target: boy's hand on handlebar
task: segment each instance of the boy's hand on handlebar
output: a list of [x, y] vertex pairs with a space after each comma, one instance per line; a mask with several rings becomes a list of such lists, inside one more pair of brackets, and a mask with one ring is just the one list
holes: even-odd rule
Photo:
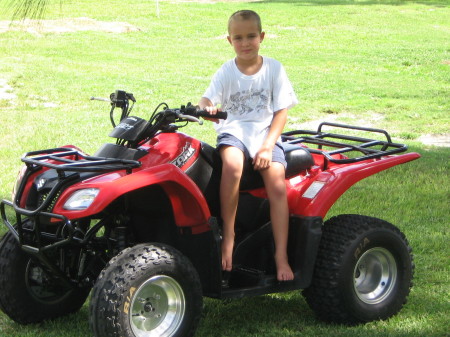
[[219, 123], [219, 119], [218, 118], [214, 118], [213, 116], [217, 114], [217, 112], [220, 112], [221, 110], [222, 109], [212, 106], [207, 106], [203, 109], [208, 112], [212, 117], [211, 117], [207, 117], [203, 116], [204, 119], [210, 121], [217, 123]]

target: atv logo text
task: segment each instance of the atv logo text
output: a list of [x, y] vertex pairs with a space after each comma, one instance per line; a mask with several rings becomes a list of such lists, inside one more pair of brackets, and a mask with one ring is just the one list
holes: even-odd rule
[[176, 165], [177, 167], [181, 167], [194, 155], [195, 151], [195, 149], [190, 145], [192, 144], [187, 144], [183, 149], [183, 151], [176, 159], [172, 161], [172, 164]]
[[126, 130], [129, 130], [134, 128], [134, 125], [131, 125], [123, 122], [121, 123], [115, 127], [118, 128]]

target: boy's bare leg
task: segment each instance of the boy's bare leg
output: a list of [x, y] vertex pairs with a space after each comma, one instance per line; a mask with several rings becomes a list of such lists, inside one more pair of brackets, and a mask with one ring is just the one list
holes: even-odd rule
[[234, 244], [235, 234], [234, 228], [237, 208], [239, 195], [239, 187], [243, 169], [244, 155], [240, 149], [230, 146], [223, 146], [219, 149], [222, 160], [222, 176], [220, 186], [221, 215], [223, 222], [222, 245], [222, 269], [228, 271], [232, 271], [232, 257]]
[[275, 244], [275, 260], [277, 268], [277, 279], [280, 281], [284, 281], [293, 280], [294, 276], [291, 268], [289, 265], [287, 252], [289, 213], [286, 190], [285, 179], [285, 171], [283, 165], [277, 162], [272, 162], [270, 168], [260, 171], [262, 175], [268, 195], [270, 206], [270, 213]]

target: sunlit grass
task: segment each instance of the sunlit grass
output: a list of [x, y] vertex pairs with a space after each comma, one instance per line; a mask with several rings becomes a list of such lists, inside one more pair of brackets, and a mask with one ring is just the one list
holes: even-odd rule
[[[204, 315], [197, 336], [281, 336], [448, 336], [448, 309], [450, 288], [448, 255], [450, 183], [449, 174], [449, 149], [423, 146], [416, 138], [424, 134], [449, 134], [450, 37], [449, 8], [447, 1], [366, 1], [324, 0], [320, 1], [200, 2], [160, 1], [160, 14], [157, 18], [155, 1], [101, 1], [82, 0], [74, 2], [49, 2], [45, 19], [88, 17], [98, 20], [127, 22], [141, 28], [138, 32], [119, 34], [91, 31], [60, 34], [13, 32], [0, 33], [0, 79], [6, 80], [16, 98], [12, 100], [0, 99], [0, 197], [9, 199], [23, 152], [71, 144], [93, 154], [102, 143], [110, 141], [109, 106], [105, 103], [88, 101], [91, 96], [106, 97], [117, 88], [133, 92], [138, 101], [133, 114], [148, 117], [158, 103], [165, 101], [172, 107], [197, 101], [203, 93], [212, 75], [221, 64], [234, 55], [226, 40], [226, 19], [237, 9], [250, 8], [260, 12], [267, 35], [260, 52], [283, 61], [301, 103], [290, 111], [287, 129], [299, 128], [308, 122], [326, 120], [349, 123], [361, 123], [388, 130], [398, 142], [404, 142], [422, 155], [421, 159], [386, 171], [356, 184], [333, 206], [328, 216], [345, 213], [358, 213], [382, 218], [395, 224], [406, 234], [414, 251], [416, 268], [414, 287], [404, 310], [390, 320], [353, 327], [328, 325], [317, 320], [298, 291], [224, 302], [206, 299]], [[0, 313], [0, 336], [90, 336], [86, 306], [77, 314], [51, 322], [25, 327], [16, 324]], [[210, 122], [202, 126], [193, 124], [182, 130], [213, 145], [215, 133]], [[0, 11], [0, 20], [11, 20], [11, 11]]]

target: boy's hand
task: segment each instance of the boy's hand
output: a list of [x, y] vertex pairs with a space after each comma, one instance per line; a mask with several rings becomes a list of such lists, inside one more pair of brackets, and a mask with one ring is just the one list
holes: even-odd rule
[[[221, 111], [220, 108], [219, 108], [212, 106], [207, 106], [203, 109], [208, 112], [209, 112], [210, 115], [213, 116], [219, 111]], [[211, 122], [219, 123], [219, 119], [218, 118], [210, 117], [202, 117], [206, 120], [213, 121]]]
[[268, 148], [264, 147], [263, 146], [256, 154], [252, 162], [253, 166], [254, 166], [254, 170], [263, 170], [269, 168], [272, 161], [272, 150]]

